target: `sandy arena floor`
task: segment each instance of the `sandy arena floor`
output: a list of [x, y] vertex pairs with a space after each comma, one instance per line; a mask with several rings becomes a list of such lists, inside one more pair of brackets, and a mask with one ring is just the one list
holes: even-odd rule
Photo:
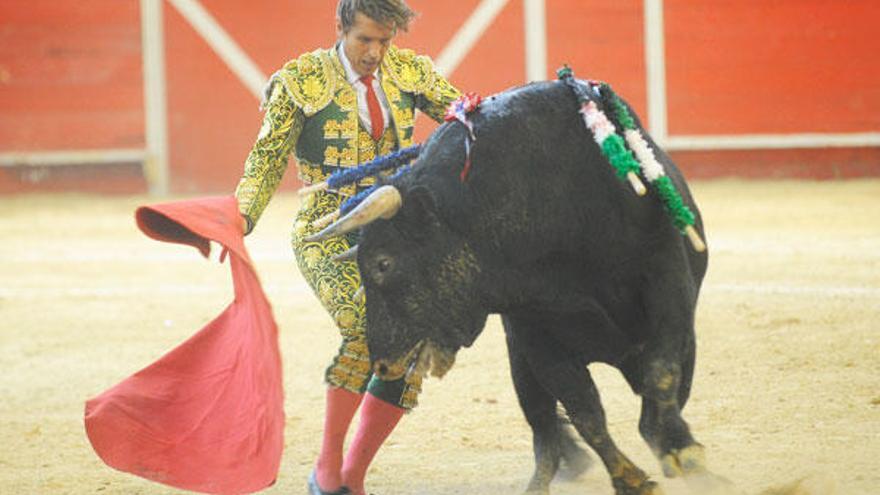
[[[684, 413], [698, 439], [708, 447], [710, 465], [748, 495], [809, 475], [814, 494], [869, 495], [880, 491], [880, 180], [838, 182], [699, 182], [692, 185], [707, 225], [711, 263], [698, 310], [698, 357], [694, 393]], [[152, 241], [135, 229], [133, 209], [151, 198], [109, 198], [73, 195], [0, 197], [0, 494], [170, 494], [182, 492], [109, 469], [95, 456], [82, 426], [83, 402], [155, 360], [219, 313], [231, 300], [228, 266], [204, 261], [192, 249]], [[531, 438], [510, 385], [501, 328], [495, 317], [476, 344], [458, 355], [458, 363], [444, 380], [429, 379], [419, 410], [405, 418], [377, 459], [368, 478], [368, 488], [379, 495], [420, 494], [520, 493], [532, 471]], [[338, 343], [330, 319], [320, 310], [297, 271], [288, 247], [289, 223], [297, 202], [292, 194], [277, 197], [248, 243], [279, 322], [284, 359], [287, 421], [285, 454], [278, 482], [264, 494], [301, 494], [319, 446], [323, 406], [322, 372]], [[637, 433], [638, 402], [615, 370], [597, 365], [595, 371], [613, 435], [622, 449], [672, 494], [687, 493], [680, 482], [663, 480], [658, 466]], [[577, 481], [553, 483], [553, 494], [613, 494], [605, 470], [597, 467]]]

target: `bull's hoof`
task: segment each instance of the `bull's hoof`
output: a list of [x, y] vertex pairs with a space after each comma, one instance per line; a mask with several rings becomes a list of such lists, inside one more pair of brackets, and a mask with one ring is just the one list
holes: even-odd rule
[[549, 488], [543, 487], [545, 488], [531, 488], [531, 487], [524, 492], [523, 491], [523, 495], [550, 495], [550, 491]]
[[662, 457], [661, 462], [662, 469], [665, 476], [671, 478], [706, 472], [706, 464], [704, 448], [698, 444], [694, 444], [680, 450], [673, 450]]
[[657, 483], [649, 480], [645, 480], [638, 487], [626, 486], [620, 486], [615, 483], [615, 495], [665, 495], [665, 493]]

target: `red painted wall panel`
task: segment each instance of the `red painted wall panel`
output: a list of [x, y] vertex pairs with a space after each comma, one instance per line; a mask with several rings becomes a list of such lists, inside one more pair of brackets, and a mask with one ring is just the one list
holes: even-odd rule
[[[522, 2], [513, 0], [508, 4], [451, 76], [451, 80], [464, 92], [475, 92], [487, 96], [524, 82], [525, 76], [524, 33], [524, 23]], [[468, 11], [459, 11], [458, 22], [463, 22], [472, 12]], [[448, 42], [456, 28], [446, 37]]]
[[[478, 42], [460, 64], [449, 76], [449, 80], [463, 92], [474, 92], [483, 96], [488, 96], [523, 82], [525, 78], [524, 35], [523, 9], [520, 2], [511, 1], [487, 29]], [[420, 29], [417, 25], [411, 34], [401, 39], [401, 46], [411, 46], [418, 49], [425, 45], [421, 40], [423, 31], [437, 42], [436, 48], [426, 47], [422, 52], [436, 58], [458, 30], [462, 22], [469, 17], [479, 2], [474, 1], [471, 9], [463, 2], [454, 11], [438, 9], [436, 3], [431, 11], [419, 10], [426, 16]], [[438, 125], [426, 117], [420, 116], [414, 138], [417, 142], [425, 140]], [[443, 30], [423, 25], [431, 22], [429, 15], [444, 20]], [[414, 8], [428, 7], [429, 2], [421, 0], [422, 5], [412, 2]]]
[[258, 109], [259, 102], [215, 54], [207, 43], [200, 37], [177, 11], [170, 7], [165, 9], [167, 79], [168, 83], [168, 123], [171, 188], [176, 192], [192, 193], [201, 191], [232, 192], [242, 168], [242, 164], [259, 128], [261, 115]]
[[0, 4], [0, 151], [51, 150], [102, 148], [135, 148], [143, 146], [143, 103], [139, 15], [137, 1], [97, 0], [59, 1], [54, 0], [3, 0]]
[[549, 77], [555, 77], [554, 71], [565, 63], [570, 65], [578, 77], [608, 82], [622, 96], [647, 120], [646, 106], [647, 96], [645, 86], [645, 63], [643, 33], [644, 29], [643, 2], [639, 0], [547, 0], [548, 62]]
[[[428, 55], [435, 59], [442, 51], [450, 40], [459, 29], [463, 20], [469, 16], [479, 4], [479, 0], [456, 0], [454, 9], [450, 9], [450, 3], [433, 0], [410, 0], [409, 5], [418, 13], [408, 33], [401, 33], [395, 41], [397, 45], [415, 50], [416, 52]], [[468, 72], [464, 65], [479, 59], [479, 54], [472, 53], [453, 73], [449, 75], [449, 79], [464, 91], [473, 91], [486, 94], [486, 88], [477, 88], [479, 82], [464, 80]], [[437, 126], [433, 121], [417, 112], [416, 117], [417, 124], [414, 134], [414, 141], [423, 142]], [[500, 22], [496, 19], [494, 25], [490, 27], [487, 36], [497, 36]]]
[[279, 68], [286, 62], [301, 53], [332, 44], [335, 37], [335, 3], [324, 1], [293, 0], [275, 1], [250, 1], [245, 5], [239, 0], [212, 0], [203, 3], [220, 24], [235, 40], [250, 57], [269, 75]]
[[[880, 22], [880, 3], [873, 0], [768, 0], [756, 4], [727, 0], [700, 2], [665, 0], [666, 44], [670, 134], [675, 135], [880, 131], [880, 69], [873, 30]], [[5, 0], [0, 3], [0, 151], [104, 148], [138, 148], [145, 145], [138, 0]], [[165, 2], [165, 18], [172, 190], [180, 193], [231, 192], [260, 125], [259, 103], [172, 5]], [[608, 81], [647, 120], [642, 0], [547, 0], [548, 78], [563, 62], [571, 65], [579, 77]], [[299, 53], [331, 45], [335, 39], [334, 0], [200, 0], [209, 11], [267, 76]], [[511, 0], [449, 79], [464, 90], [488, 95], [525, 81], [523, 0]], [[760, 163], [763, 175], [800, 174], [804, 170], [837, 170], [831, 176], [878, 175], [874, 152], [815, 150], [804, 152], [706, 152], [677, 154], [688, 168], [711, 174], [753, 174], [737, 164]], [[396, 43], [436, 58], [481, 0], [409, 0], [420, 14], [409, 33], [401, 33]], [[73, 169], [0, 169], [0, 191], [77, 187], [95, 176], [106, 177], [98, 168], [83, 168], [83, 181], [76, 181]], [[422, 117], [415, 137], [421, 141], [436, 126]], [[131, 166], [113, 180], [117, 188], [133, 175]], [[282, 188], [297, 185], [291, 169]], [[803, 169], [793, 164], [794, 159], [816, 164]], [[142, 177], [129, 180], [143, 189]]]
[[457, 0], [453, 3], [434, 0], [409, 0], [408, 3], [417, 14], [408, 32], [400, 33], [395, 41], [398, 45], [408, 47], [418, 52], [435, 56], [440, 53], [454, 33], [460, 28], [461, 24], [479, 4], [480, 0]]
[[880, 66], [876, 52], [879, 46], [877, 28], [880, 23], [880, 3], [875, 0], [766, 0], [759, 2], [728, 0], [697, 2], [689, 0], [665, 0], [669, 134], [730, 134], [880, 131]]

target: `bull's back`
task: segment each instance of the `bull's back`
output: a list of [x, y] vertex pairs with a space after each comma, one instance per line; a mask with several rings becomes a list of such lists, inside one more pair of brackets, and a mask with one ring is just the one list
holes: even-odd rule
[[[543, 252], [573, 251], [604, 265], [632, 256], [646, 245], [678, 244], [678, 236], [656, 193], [652, 192], [646, 197], [638, 197], [625, 180], [620, 179], [583, 121], [576, 98], [567, 86], [557, 81], [526, 86], [509, 91], [487, 102], [481, 116], [485, 146], [494, 143], [491, 159], [486, 161], [493, 170], [484, 172], [493, 178], [484, 183], [488, 197], [497, 198], [494, 208], [505, 213], [504, 217], [520, 218], [528, 230], [522, 234], [536, 236], [544, 246]], [[663, 154], [666, 169], [676, 183], [683, 187], [683, 178], [672, 162]], [[520, 246], [529, 239], [517, 239]], [[689, 202], [690, 197], [685, 188], [684, 195]], [[475, 160], [474, 168], [481, 164]]]

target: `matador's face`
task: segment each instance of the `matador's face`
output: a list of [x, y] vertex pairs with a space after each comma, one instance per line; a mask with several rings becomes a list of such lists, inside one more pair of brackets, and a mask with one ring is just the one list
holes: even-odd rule
[[344, 43], [344, 51], [354, 70], [358, 75], [362, 76], [375, 73], [381, 63], [396, 32], [394, 27], [382, 24], [358, 11], [355, 15], [354, 22], [347, 32], [343, 30], [341, 22], [337, 20], [337, 30]]

